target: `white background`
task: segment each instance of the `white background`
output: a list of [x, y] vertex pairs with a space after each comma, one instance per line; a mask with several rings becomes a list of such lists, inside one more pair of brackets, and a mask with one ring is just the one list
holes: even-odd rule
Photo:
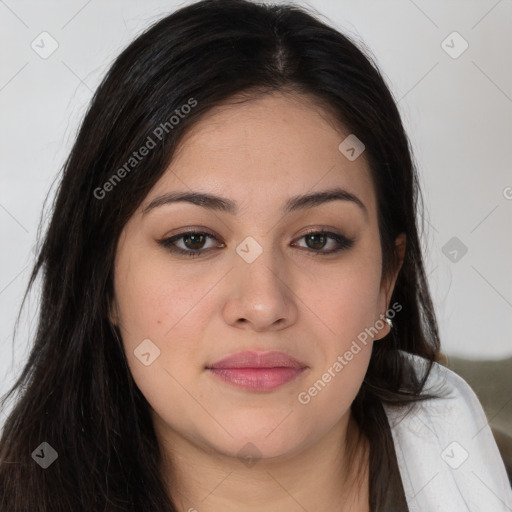
[[[440, 325], [443, 348], [447, 354], [486, 359], [512, 355], [512, 0], [451, 1], [443, 0], [358, 0], [312, 0], [306, 4], [319, 11], [333, 26], [364, 42], [375, 57], [399, 105], [420, 172], [427, 213], [424, 242], [427, 271]], [[13, 328], [33, 260], [37, 231], [46, 195], [50, 192], [46, 214], [53, 198], [56, 180], [92, 94], [112, 60], [143, 28], [188, 2], [163, 1], [77, 0], [63, 2], [32, 0], [0, 0], [0, 110], [1, 114], [0, 223], [2, 249], [0, 255], [0, 394], [5, 392], [28, 355], [29, 341], [36, 327], [37, 294], [28, 304], [13, 342]], [[45, 30], [59, 43], [56, 51], [45, 60], [30, 47]], [[443, 41], [456, 30], [470, 46], [455, 60], [442, 48]], [[443, 254], [443, 246], [455, 236], [469, 249], [456, 263]], [[457, 51], [462, 43], [451, 36], [446, 42]]]

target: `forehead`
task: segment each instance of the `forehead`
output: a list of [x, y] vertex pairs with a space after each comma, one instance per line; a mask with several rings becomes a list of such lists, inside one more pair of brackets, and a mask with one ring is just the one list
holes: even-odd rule
[[351, 133], [340, 124], [335, 122], [328, 113], [308, 96], [274, 93], [239, 103], [235, 97], [227, 103], [210, 109], [197, 123], [192, 126], [181, 141], [169, 167], [149, 195], [148, 200], [157, 195], [172, 190], [214, 192], [230, 197], [245, 204], [254, 203], [264, 211], [277, 210], [275, 203], [280, 205], [292, 196], [339, 186], [359, 197], [366, 207], [370, 216], [375, 216], [375, 196], [369, 167], [363, 154], [352, 162], [338, 150], [340, 143]]

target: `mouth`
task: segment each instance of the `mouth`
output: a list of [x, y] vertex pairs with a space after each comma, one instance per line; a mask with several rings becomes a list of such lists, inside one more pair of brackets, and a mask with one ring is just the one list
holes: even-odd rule
[[277, 388], [296, 378], [308, 368], [305, 364], [282, 352], [268, 352], [244, 351], [229, 356], [205, 367], [213, 375], [223, 381], [239, 388], [254, 391], [269, 391]]

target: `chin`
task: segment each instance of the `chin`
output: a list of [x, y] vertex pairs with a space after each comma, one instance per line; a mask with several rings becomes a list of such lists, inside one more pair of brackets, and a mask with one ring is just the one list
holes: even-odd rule
[[237, 458], [243, 463], [248, 460], [248, 466], [258, 460], [284, 460], [297, 454], [305, 448], [307, 436], [299, 433], [297, 425], [289, 425], [285, 428], [283, 424], [279, 425], [279, 422], [271, 421], [267, 422], [255, 421], [249, 424], [246, 418], [244, 423], [240, 423], [238, 426], [230, 421], [228, 430], [232, 437], [223, 431], [219, 437], [213, 438], [206, 433], [205, 440], [212, 449], [220, 454], [228, 457]]

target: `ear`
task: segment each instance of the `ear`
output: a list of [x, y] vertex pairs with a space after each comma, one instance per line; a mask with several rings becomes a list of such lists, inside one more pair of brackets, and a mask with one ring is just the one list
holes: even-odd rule
[[110, 303], [109, 314], [109, 319], [112, 325], [118, 326], [119, 317], [118, 314], [117, 302], [116, 302], [115, 298], [113, 298]]
[[[388, 309], [397, 278], [402, 267], [405, 253], [406, 243], [406, 237], [405, 233], [400, 233], [395, 240], [395, 244], [398, 262], [397, 265], [392, 274], [382, 279], [379, 300], [379, 311], [377, 311], [377, 315], [384, 315]], [[385, 336], [390, 332], [390, 328], [386, 321], [384, 323], [384, 327], [379, 334], [379, 337], [374, 339], [375, 341]], [[377, 316], [376, 321], [382, 317]]]
[[385, 301], [385, 310], [389, 309], [388, 308], [398, 275], [402, 267], [405, 253], [406, 243], [406, 237], [405, 233], [400, 233], [395, 240], [395, 244], [398, 262], [396, 267], [391, 276], [388, 276], [388, 278], [383, 280], [381, 287], [384, 291]]

